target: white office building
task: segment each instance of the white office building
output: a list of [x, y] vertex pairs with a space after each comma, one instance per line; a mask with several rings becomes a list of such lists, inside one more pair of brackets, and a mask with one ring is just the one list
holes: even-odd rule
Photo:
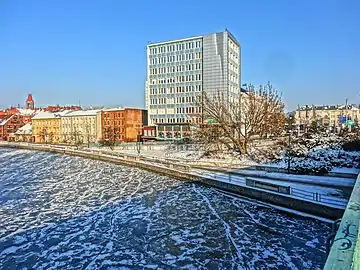
[[149, 125], [158, 125], [165, 124], [180, 125], [186, 123], [200, 124], [203, 121], [201, 107], [196, 106], [196, 96], [200, 96], [203, 91], [210, 94], [220, 91], [230, 102], [239, 94], [241, 85], [240, 48], [240, 44], [227, 29], [223, 32], [163, 42], [147, 44], [147, 76], [145, 96], [146, 109], [148, 110], [148, 121]]

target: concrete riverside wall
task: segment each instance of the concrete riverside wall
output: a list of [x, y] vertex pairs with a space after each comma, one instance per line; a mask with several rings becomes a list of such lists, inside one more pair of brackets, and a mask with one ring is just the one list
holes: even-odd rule
[[283, 194], [269, 191], [265, 191], [260, 189], [243, 186], [235, 185], [230, 183], [217, 181], [209, 178], [204, 177], [200, 177], [196, 180], [206, 185], [218, 188], [227, 191], [259, 200], [265, 202], [296, 210], [301, 212], [310, 214], [330, 219], [335, 220], [342, 216], [345, 210], [325, 205], [309, 201], [302, 200]]
[[141, 161], [139, 156], [123, 156], [119, 157], [93, 151], [86, 151], [62, 148], [55, 148], [47, 146], [42, 146], [30, 144], [26, 145], [10, 144], [0, 144], [0, 147], [16, 148], [51, 152], [76, 156], [109, 162], [122, 165], [126, 165], [136, 167], [175, 178], [181, 180], [193, 182], [198, 182], [203, 184], [209, 186], [252, 198], [262, 201], [314, 215], [334, 220], [342, 217], [344, 210], [334, 207], [310, 201], [302, 200], [284, 194], [263, 190], [257, 188], [245, 186], [241, 186], [227, 182], [222, 182], [214, 179], [189, 172], [189, 166], [182, 164], [173, 163], [166, 166]]
[[359, 174], [355, 185], [353, 191], [346, 209], [341, 221], [339, 228], [336, 234], [329, 254], [325, 265], [324, 270], [360, 270], [360, 176]]

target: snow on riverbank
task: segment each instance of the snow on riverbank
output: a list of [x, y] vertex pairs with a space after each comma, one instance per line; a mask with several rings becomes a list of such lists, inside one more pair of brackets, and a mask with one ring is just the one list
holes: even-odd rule
[[[194, 162], [207, 164], [211, 163], [215, 166], [241, 166], [264, 165], [269, 167], [273, 167], [287, 169], [288, 163], [284, 157], [278, 161], [272, 162], [259, 163], [252, 160], [245, 156], [239, 157], [238, 153], [218, 153], [216, 156], [206, 157], [202, 151], [188, 150], [176, 150], [172, 149], [167, 145], [158, 145], [151, 150], [146, 147], [142, 147], [146, 149], [141, 149], [140, 154], [143, 156], [151, 157], [165, 160], [168, 159], [174, 159], [179, 161]], [[360, 152], [349, 152], [341, 150], [323, 150], [319, 151], [311, 152], [308, 157], [296, 157], [291, 160], [291, 168], [298, 170], [299, 168], [312, 170], [310, 169], [324, 165], [331, 172], [352, 173], [356, 174], [360, 173], [360, 166], [358, 161], [360, 158]], [[126, 154], [138, 155], [137, 149], [129, 147], [131, 149], [112, 150], [104, 148], [100, 148], [101, 150], [121, 153]]]
[[[219, 163], [223, 163], [241, 165], [256, 165], [259, 164], [246, 158], [239, 158], [238, 153], [220, 153], [215, 156], [208, 157], [204, 156], [204, 152], [199, 150], [181, 150], [182, 148], [178, 150], [172, 148], [166, 145], [158, 145], [152, 149], [148, 149], [149, 147], [145, 147], [141, 148], [140, 155], [144, 156], [157, 158], [162, 159], [176, 159], [180, 161], [198, 161]], [[111, 150], [107, 148], [92, 148], [98, 150], [123, 153], [125, 154], [138, 155], [138, 152], [134, 146], [132, 147], [128, 146], [129, 149], [119, 149]]]

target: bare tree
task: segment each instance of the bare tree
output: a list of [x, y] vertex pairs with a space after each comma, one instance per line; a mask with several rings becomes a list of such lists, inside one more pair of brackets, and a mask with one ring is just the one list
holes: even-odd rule
[[[202, 107], [204, 123], [201, 128], [197, 130], [195, 137], [202, 138], [204, 143], [215, 142], [227, 145], [232, 144], [234, 148], [241, 149], [243, 153], [247, 153], [248, 147], [248, 143], [257, 136], [262, 136], [277, 135], [284, 130], [285, 122], [284, 105], [280, 95], [269, 82], [266, 86], [260, 86], [256, 89], [251, 84], [246, 91], [231, 97], [226, 94], [219, 92], [211, 94], [203, 93], [201, 98], [198, 99], [197, 105]], [[205, 123], [207, 121], [212, 123]]]
[[54, 134], [51, 130], [51, 132], [49, 132], [48, 136], [48, 140], [50, 144], [53, 143], [54, 138]]
[[113, 150], [115, 145], [116, 139], [119, 133], [119, 131], [117, 128], [113, 127], [105, 127], [104, 130], [104, 135], [102, 139], [100, 140], [100, 144], [103, 146], [107, 146], [112, 150]]
[[62, 143], [69, 143], [69, 139], [70, 141], [69, 137], [72, 137], [67, 134], [69, 133], [64, 133], [62, 136]]
[[77, 147], [81, 145], [82, 143], [83, 145], [83, 140], [82, 133], [80, 131], [79, 132], [75, 126], [74, 129], [70, 136], [71, 140], [72, 143]]
[[40, 136], [41, 140], [43, 143], [47, 143], [48, 137], [49, 134], [48, 129], [47, 127], [43, 127], [41, 131], [40, 132]]
[[199, 146], [207, 153], [221, 150], [224, 145], [229, 145], [230, 140], [227, 137], [224, 133], [223, 129], [219, 123], [208, 123], [200, 125], [193, 134], [193, 141]]
[[87, 123], [85, 126], [85, 138], [87, 145], [88, 149], [90, 147], [90, 143], [92, 138], [91, 133], [91, 129], [90, 124]]

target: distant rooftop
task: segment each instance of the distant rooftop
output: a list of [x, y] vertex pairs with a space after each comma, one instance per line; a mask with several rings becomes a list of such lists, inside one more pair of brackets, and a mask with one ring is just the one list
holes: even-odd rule
[[219, 32], [215, 32], [213, 33], [196, 36], [194, 36], [183, 38], [171, 40], [156, 42], [150, 42], [148, 43], [148, 47], [160, 45], [165, 45], [170, 43], [174, 43], [183, 41], [196, 39], [201, 38], [207, 35], [215, 34], [220, 33], [227, 32], [232, 39], [233, 39], [235, 43], [240, 46], [240, 44], [231, 32], [227, 29], [223, 30], [225, 31]]
[[17, 109], [20, 115], [34, 115], [36, 112], [36, 110], [31, 109], [27, 109], [19, 108]]
[[31, 135], [32, 133], [32, 125], [31, 123], [27, 123], [27, 124], [19, 128], [15, 133], [16, 134], [20, 135], [22, 134], [27, 135]]
[[34, 120], [43, 119], [51, 119], [56, 118], [56, 115], [54, 113], [42, 111], [38, 111], [32, 119]]
[[1, 120], [0, 118], [0, 126], [5, 125], [8, 121], [14, 117], [14, 115], [10, 115], [12, 116], [7, 116], [6, 118]]
[[347, 105], [347, 106], [343, 104], [338, 104], [340, 105], [307, 105], [299, 107], [297, 110], [318, 110], [345, 110], [343, 109], [351, 110], [355, 110], [360, 109], [360, 106], [355, 104], [351, 104]]
[[102, 111], [106, 112], [107, 111], [116, 111], [131, 110], [146, 110], [146, 109], [134, 107], [120, 107], [118, 108], [113, 108], [103, 109]]
[[66, 113], [68, 114], [63, 115], [63, 117], [67, 117], [82, 116], [95, 116], [102, 110], [83, 110], [79, 111], [73, 111]]

